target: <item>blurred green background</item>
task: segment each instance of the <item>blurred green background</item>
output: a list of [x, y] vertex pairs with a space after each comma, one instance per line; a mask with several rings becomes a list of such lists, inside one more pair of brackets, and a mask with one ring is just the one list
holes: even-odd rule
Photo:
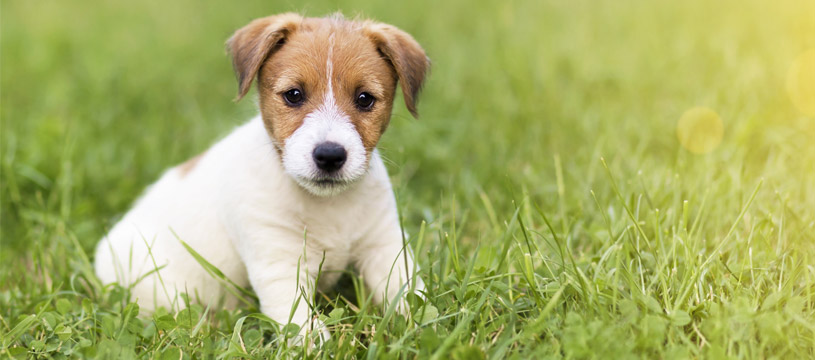
[[[100, 1], [4, 0], [2, 4], [2, 51], [0, 55], [0, 122], [2, 134], [0, 290], [18, 287], [21, 274], [41, 271], [68, 277], [77, 267], [71, 260], [45, 259], [36, 254], [61, 253], [65, 238], [74, 239], [87, 253], [140, 193], [166, 169], [198, 153], [256, 113], [255, 93], [234, 104], [237, 85], [223, 44], [233, 31], [255, 18], [290, 10], [317, 17], [337, 11], [393, 24], [413, 35], [432, 59], [432, 70], [419, 102], [420, 119], [414, 121], [398, 99], [392, 123], [380, 145], [394, 182], [407, 230], [416, 235], [422, 221], [439, 233], [438, 244], [451, 229], [463, 254], [472, 254], [477, 246], [499, 246], [517, 207], [525, 214], [541, 208], [589, 274], [618, 235], [631, 229], [624, 206], [632, 210], [646, 233], [682, 243], [670, 234], [697, 217], [700, 251], [743, 263], [750, 245], [750, 260], [782, 273], [779, 283], [785, 283], [779, 256], [794, 255], [805, 279], [796, 292], [813, 291], [815, 234], [815, 115], [796, 107], [787, 88], [795, 60], [815, 45], [815, 0], [754, 1], [436, 1], [422, 0], [387, 2], [350, 1]], [[687, 110], [697, 107], [713, 109], [723, 124], [722, 142], [707, 154], [695, 154], [682, 147], [677, 137], [677, 122]], [[756, 300], [766, 296], [768, 283], [754, 283]], [[743, 218], [739, 217], [762, 178], [761, 188]], [[542, 221], [529, 219], [526, 225], [545, 233]], [[811, 295], [805, 320], [813, 325]], [[600, 159], [604, 159], [616, 183], [612, 182]]]

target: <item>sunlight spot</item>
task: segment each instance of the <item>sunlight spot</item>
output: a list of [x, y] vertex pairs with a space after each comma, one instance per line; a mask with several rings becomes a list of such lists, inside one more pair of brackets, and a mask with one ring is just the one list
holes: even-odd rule
[[787, 77], [787, 90], [790, 97], [795, 106], [803, 113], [809, 116], [815, 116], [815, 49], [811, 49], [798, 56], [789, 69]]
[[677, 125], [677, 136], [682, 146], [686, 149], [696, 154], [703, 154], [713, 151], [720, 143], [723, 136], [723, 124], [721, 119], [717, 113], [709, 108], [701, 107], [695, 107], [686, 111], [680, 118]]

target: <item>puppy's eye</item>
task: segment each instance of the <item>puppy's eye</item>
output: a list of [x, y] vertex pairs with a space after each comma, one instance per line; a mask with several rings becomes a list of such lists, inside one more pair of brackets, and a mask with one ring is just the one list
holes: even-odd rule
[[283, 97], [288, 106], [295, 107], [300, 106], [304, 100], [304, 97], [302, 91], [298, 89], [292, 89], [283, 93]]
[[367, 111], [371, 110], [375, 102], [375, 98], [370, 94], [366, 92], [361, 92], [356, 99], [356, 104], [359, 109], [363, 111]]

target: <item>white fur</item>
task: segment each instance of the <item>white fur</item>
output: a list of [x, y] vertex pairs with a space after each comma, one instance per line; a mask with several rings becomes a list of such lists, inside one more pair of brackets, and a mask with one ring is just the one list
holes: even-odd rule
[[[347, 146], [349, 157], [345, 177], [358, 179], [341, 192], [327, 196], [317, 196], [299, 185], [291, 175], [298, 176], [305, 167], [302, 157], [280, 160], [259, 116], [239, 128], [208, 150], [193, 169], [184, 176], [178, 168], [170, 169], [158, 180], [97, 246], [95, 271], [103, 282], [132, 285], [132, 295], [147, 312], [159, 306], [170, 308], [184, 305], [176, 294], [186, 292], [203, 303], [214, 305], [223, 297], [230, 308], [238, 302], [187, 253], [175, 236], [182, 239], [236, 283], [243, 286], [251, 285], [260, 300], [261, 311], [280, 323], [288, 323], [293, 304], [300, 293], [299, 287], [306, 290], [290, 321], [304, 326], [312, 316], [308, 307], [315, 286], [331, 286], [348, 265], [354, 265], [372, 291], [376, 302], [392, 300], [407, 277], [413, 274], [413, 260], [409, 251], [406, 269], [397, 210], [387, 172], [377, 152], [373, 152], [369, 161], [356, 148], [359, 137], [349, 133], [347, 118], [327, 101], [324, 108], [309, 116], [286, 147], [286, 154], [295, 153], [324, 138]], [[314, 284], [324, 254], [320, 284]], [[134, 283], [157, 266], [159, 277], [154, 273]]]
[[[357, 180], [367, 172], [367, 155], [361, 139], [349, 117], [341, 112], [336, 103], [330, 89], [323, 104], [316, 110], [306, 116], [301, 126], [286, 140], [283, 161], [285, 171], [307, 189], [318, 195], [331, 195], [343, 190], [349, 184]], [[328, 187], [317, 185], [314, 180], [321, 180], [325, 178], [312, 159], [312, 154], [317, 145], [326, 142], [333, 142], [345, 147], [347, 158], [343, 166], [333, 178], [341, 182], [336, 185]]]

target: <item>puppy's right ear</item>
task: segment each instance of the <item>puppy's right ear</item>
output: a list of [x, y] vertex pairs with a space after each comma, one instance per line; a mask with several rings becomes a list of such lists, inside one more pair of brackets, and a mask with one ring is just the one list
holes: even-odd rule
[[233, 65], [238, 81], [239, 89], [236, 101], [244, 97], [249, 90], [253, 79], [257, 74], [265, 59], [280, 45], [284, 42], [286, 37], [297, 29], [303, 19], [299, 14], [291, 13], [285, 13], [254, 20], [235, 32], [227, 42], [227, 47], [232, 57]]

